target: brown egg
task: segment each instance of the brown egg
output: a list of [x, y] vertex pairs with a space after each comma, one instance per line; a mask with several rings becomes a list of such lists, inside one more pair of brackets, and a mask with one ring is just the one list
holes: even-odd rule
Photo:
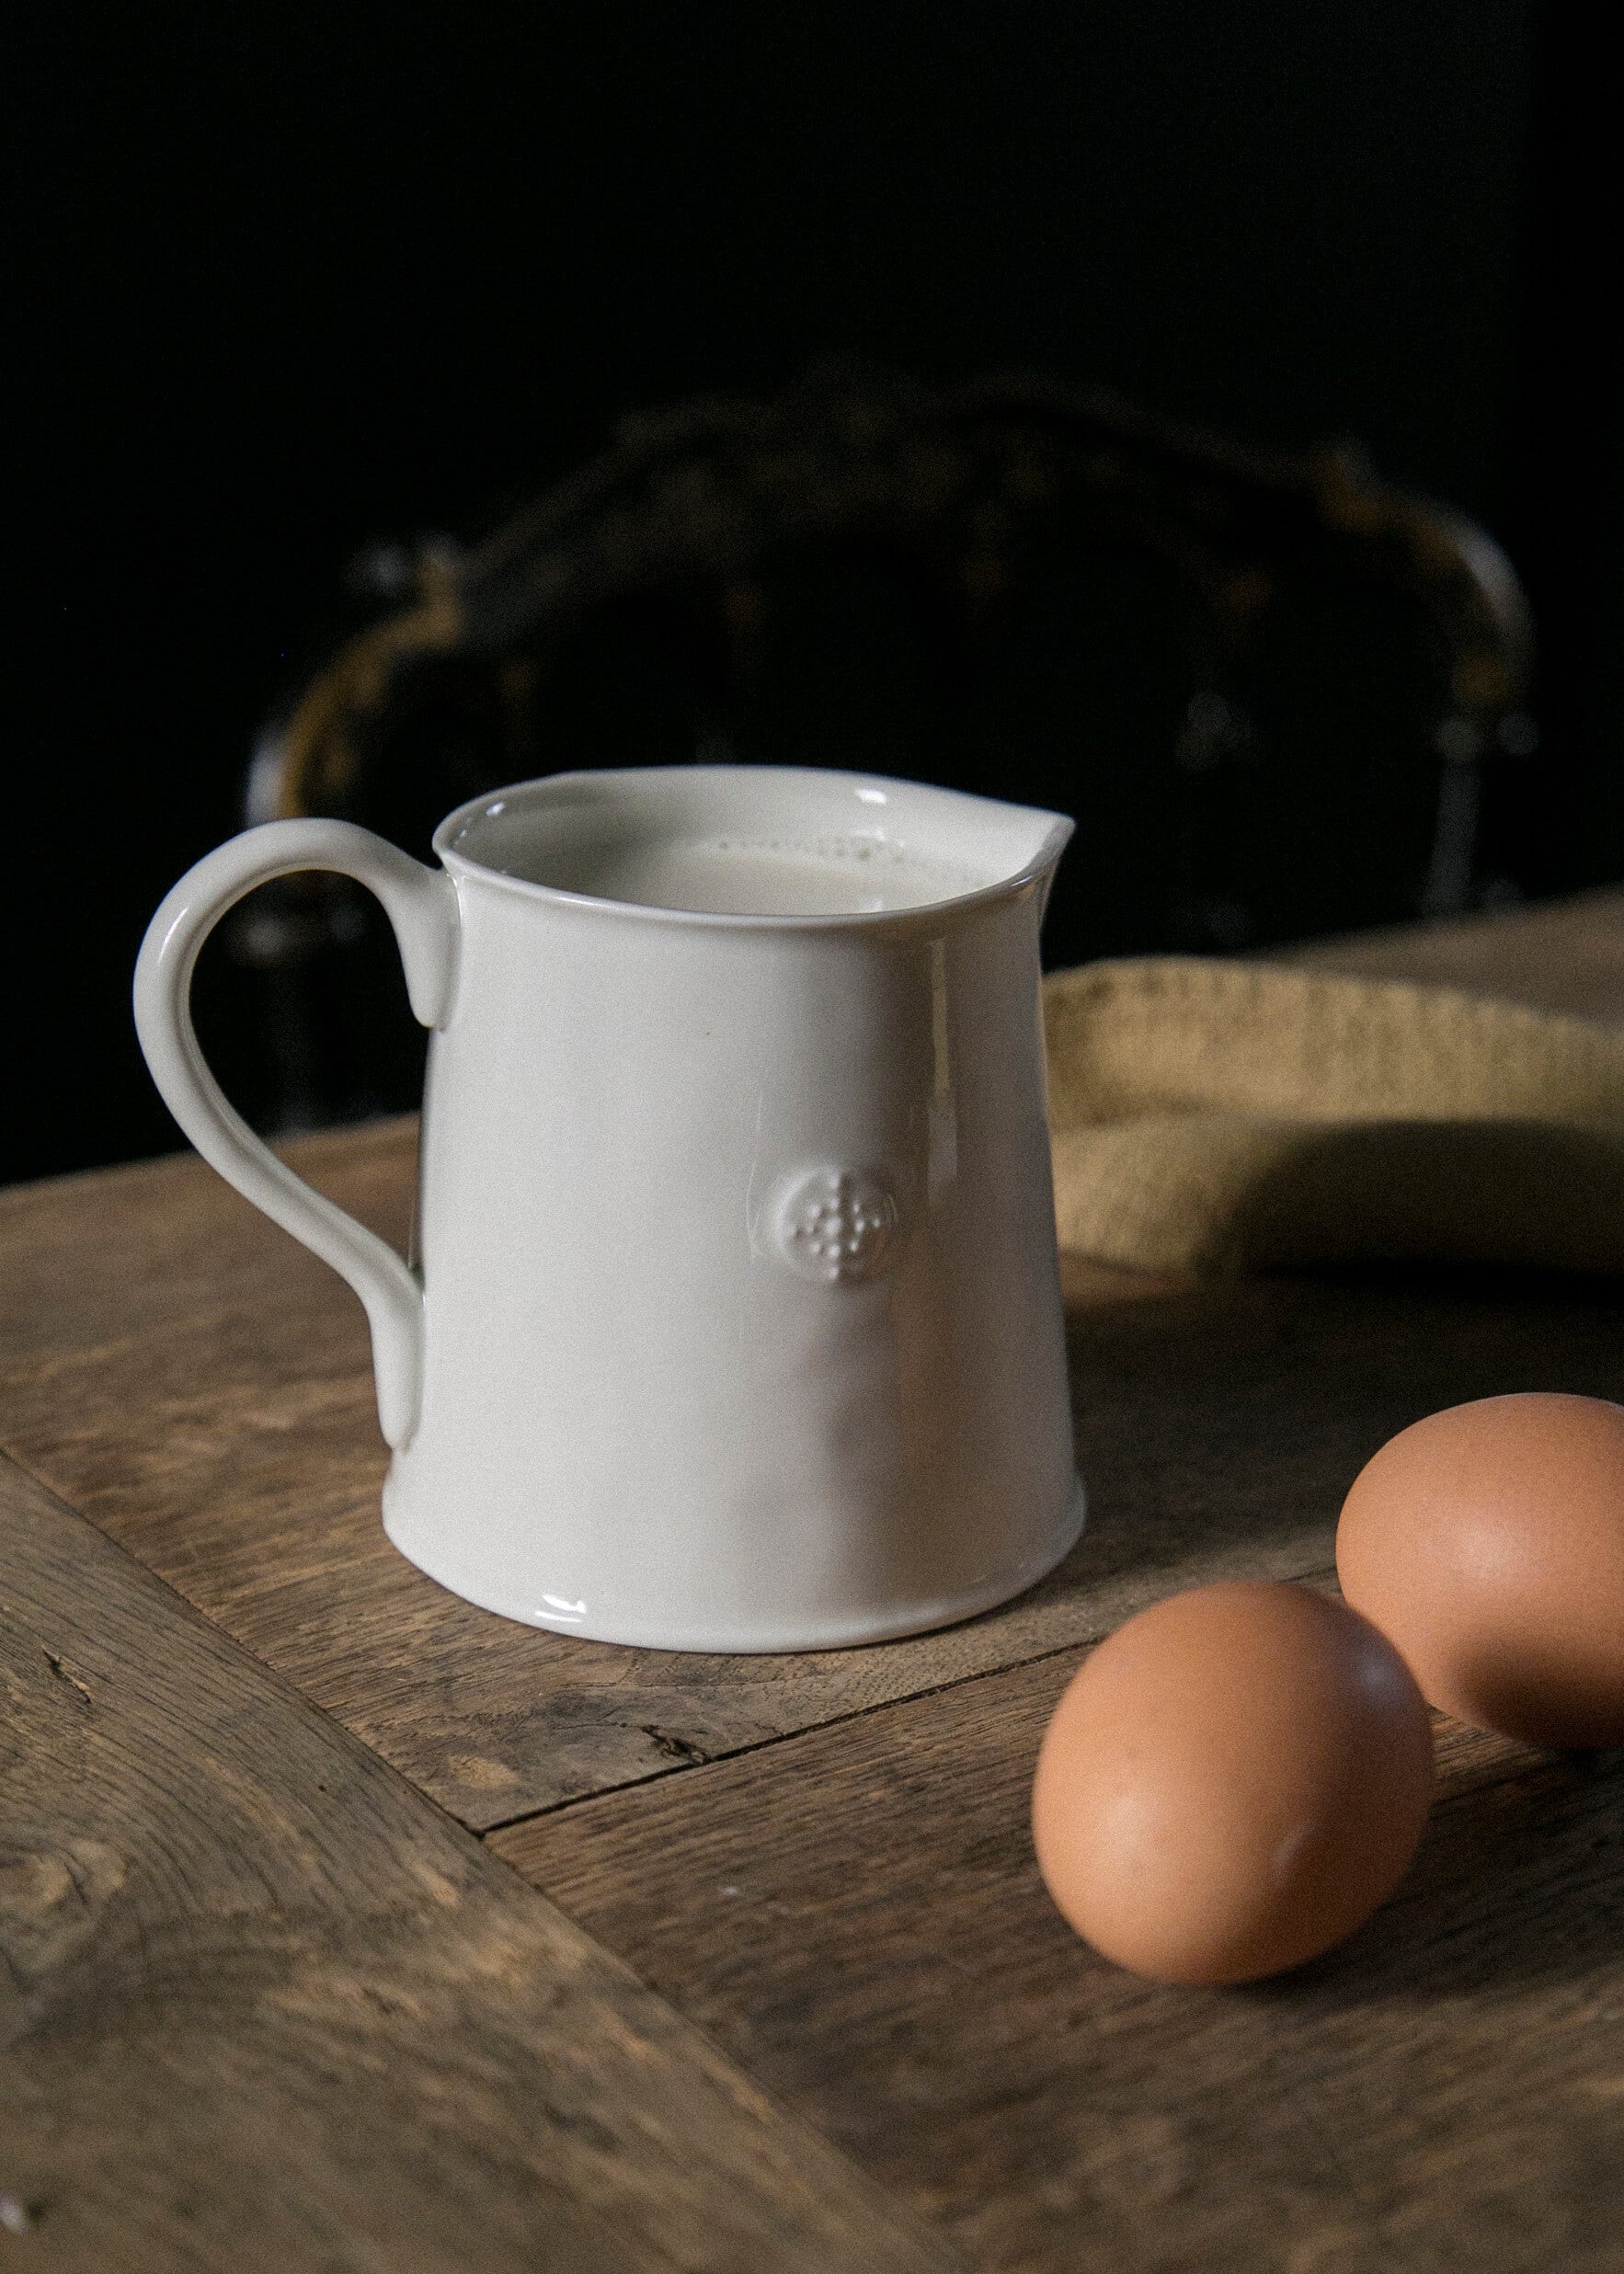
[[1529, 1393], [1485, 1399], [1433, 1414], [1395, 1435], [1367, 1465], [1346, 1497], [1337, 1533], [1336, 1560], [1344, 1594], [1396, 1643], [1430, 1702], [1473, 1725], [1547, 1746], [1585, 1748], [1624, 1744], [1624, 1406], [1573, 1394]]
[[1302, 1586], [1234, 1582], [1180, 1594], [1133, 1618], [1090, 1655], [1059, 1702], [1042, 1743], [1034, 1788], [1033, 1829], [1039, 1866], [1052, 1898], [1072, 1926], [1108, 1958], [1144, 1976], [1187, 1984], [1233, 1983], [1280, 1971], [1321, 1953], [1358, 1926], [1400, 1880], [1416, 1848], [1433, 1795], [1431, 1724], [1419, 1691], [1398, 1653], [1363, 1617]]

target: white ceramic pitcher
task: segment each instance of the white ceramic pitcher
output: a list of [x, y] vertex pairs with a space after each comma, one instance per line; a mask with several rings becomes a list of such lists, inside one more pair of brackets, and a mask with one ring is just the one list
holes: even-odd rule
[[[1072, 825], [1061, 817], [907, 783], [807, 770], [699, 767], [559, 775], [473, 801], [440, 825], [432, 870], [356, 826], [322, 818], [275, 822], [229, 841], [189, 871], [153, 919], [135, 977], [136, 1021], [153, 1076], [185, 1132], [230, 1183], [345, 1276], [368, 1310], [389, 1471], [383, 1504], [387, 1535], [423, 1571], [474, 1603], [536, 1625], [621, 1642], [706, 1651], [783, 1651], [858, 1643], [957, 1620], [1025, 1588], [1067, 1552], [1083, 1523], [1072, 1445], [1047, 1140], [1037, 943], [1044, 898]], [[253, 886], [304, 868], [341, 871], [372, 888], [395, 923], [415, 1013], [430, 1028], [415, 1268], [281, 1165], [226, 1103], [202, 1060], [188, 1012], [191, 969], [208, 931]]]

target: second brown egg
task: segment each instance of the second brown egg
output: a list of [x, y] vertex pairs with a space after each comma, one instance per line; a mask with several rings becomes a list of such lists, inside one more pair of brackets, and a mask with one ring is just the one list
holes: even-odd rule
[[1430, 1415], [1394, 1436], [1370, 1459], [1347, 1495], [1337, 1532], [1336, 1560], [1344, 1594], [1397, 1644], [1431, 1703], [1472, 1725], [1547, 1747], [1595, 1748], [1624, 1744], [1624, 1406], [1569, 1393], [1530, 1392], [1479, 1400]]

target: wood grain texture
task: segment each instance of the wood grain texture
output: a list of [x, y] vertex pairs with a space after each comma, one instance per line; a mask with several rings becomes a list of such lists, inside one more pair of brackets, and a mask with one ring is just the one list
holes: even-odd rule
[[1287, 1978], [1235, 1992], [1172, 1991], [1120, 1973], [1069, 1934], [1041, 1890], [1026, 1827], [1032, 1765], [1046, 1719], [1082, 1653], [1069, 1651], [645, 1789], [605, 1796], [491, 1835], [492, 1844], [917, 2211], [943, 2221], [974, 2266], [1005, 2274], [1616, 2274], [1624, 2248], [1624, 1755], [1596, 1764], [1544, 1757], [1449, 1725], [1441, 1750], [1442, 1796], [1416, 1865], [1396, 1898], [1340, 1950]]
[[478, 1845], [84, 1522], [0, 1464], [0, 2188], [17, 2265], [102, 2274], [178, 2268], [429, 2274], [610, 2274], [653, 2269], [945, 2274], [955, 2257], [726, 2063], [704, 2040]]
[[[1615, 1395], [1624, 1382], [1624, 1291], [1547, 1280], [1344, 1277], [1184, 1289], [1074, 1271], [1071, 1348], [1080, 1457], [1093, 1507], [1085, 1538], [1058, 1574], [1014, 1604], [955, 1629], [862, 1650], [774, 1658], [702, 1657], [632, 1651], [530, 1630], [472, 1608], [417, 1573], [383, 1538], [377, 1500], [383, 1472], [360, 1308], [340, 1282], [195, 1160], [181, 1160], [0, 1194], [0, 1446], [465, 1823], [481, 1829], [589, 1793], [678, 1769], [1100, 1636], [1134, 1609], [1177, 1586], [1231, 1573], [1293, 1576], [1324, 1565], [1341, 1498], [1363, 1462], [1392, 1431], [1435, 1407], [1502, 1388], [1553, 1386]], [[380, 1231], [404, 1240], [415, 1133], [402, 1124], [305, 1141], [300, 1165]]]

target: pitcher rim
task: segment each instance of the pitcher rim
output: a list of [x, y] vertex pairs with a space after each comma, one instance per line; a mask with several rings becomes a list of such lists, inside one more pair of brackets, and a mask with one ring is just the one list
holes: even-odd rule
[[[466, 800], [443, 817], [433, 833], [432, 849], [448, 874], [490, 883], [546, 905], [555, 904], [688, 928], [783, 931], [912, 928], [1014, 898], [1050, 876], [1076, 829], [1074, 818], [1056, 811], [922, 781], [836, 768], [693, 762], [634, 768], [574, 768], [492, 788]], [[477, 821], [495, 819], [502, 803], [522, 794], [582, 783], [633, 785], [650, 780], [727, 781], [742, 777], [787, 782], [815, 781], [924, 798], [962, 807], [980, 807], [1048, 825], [1035, 852], [1008, 873], [973, 889], [900, 908], [835, 912], [760, 913], [676, 908], [589, 893], [513, 874], [463, 849], [456, 840]]]

